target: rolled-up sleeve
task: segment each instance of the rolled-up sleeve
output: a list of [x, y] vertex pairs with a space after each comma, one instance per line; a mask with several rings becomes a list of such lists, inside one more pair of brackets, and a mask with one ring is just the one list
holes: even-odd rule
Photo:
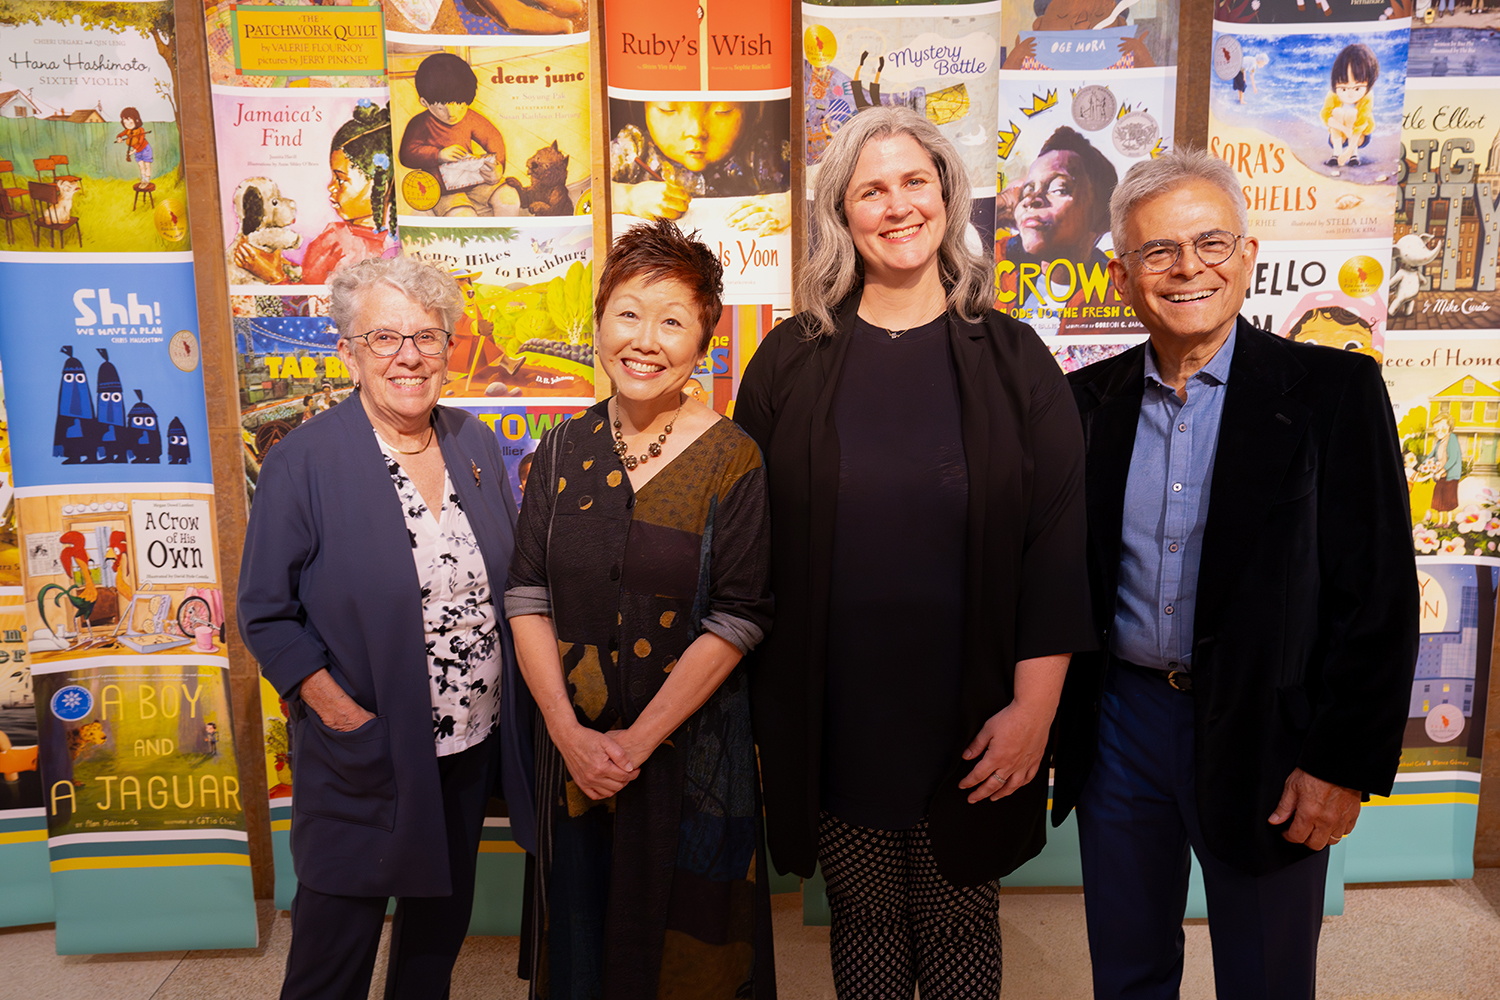
[[527, 615], [552, 615], [552, 605], [546, 567], [548, 538], [554, 499], [550, 485], [554, 480], [551, 462], [553, 435], [563, 433], [565, 422], [549, 430], [538, 444], [526, 483], [516, 531], [516, 541], [509, 572], [508, 585], [504, 595], [504, 612], [507, 619]]
[[294, 697], [305, 678], [330, 664], [327, 647], [307, 622], [307, 613], [299, 597], [302, 575], [316, 547], [315, 528], [304, 478], [291, 470], [282, 448], [271, 448], [263, 465], [249, 516], [238, 587], [237, 611], [242, 638], [260, 665], [263, 674], [283, 697]]
[[1092, 619], [1085, 558], [1086, 518], [1084, 499], [1084, 444], [1079, 415], [1065, 377], [1040, 341], [1033, 339], [1028, 366], [1034, 372], [1028, 421], [1027, 450], [1033, 481], [1024, 539], [1016, 639], [1016, 660], [1097, 649], [1098, 645]]
[[726, 475], [727, 488], [722, 491], [713, 518], [710, 549], [708, 605], [702, 619], [702, 627], [729, 642], [745, 655], [763, 639], [771, 625], [774, 606], [769, 584], [770, 514], [765, 471], [753, 442], [746, 441], [747, 451], [753, 451], [753, 464], [745, 469], [732, 468]]

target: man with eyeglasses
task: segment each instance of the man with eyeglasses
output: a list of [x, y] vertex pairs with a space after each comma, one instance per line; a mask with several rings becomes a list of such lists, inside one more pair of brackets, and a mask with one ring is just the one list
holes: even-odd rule
[[1223, 159], [1189, 149], [1133, 166], [1111, 197], [1112, 279], [1148, 331], [1150, 341], [1069, 375], [1085, 429], [1089, 570], [1102, 653], [1075, 655], [1059, 713], [1053, 824], [1076, 806], [1096, 998], [1171, 998], [1179, 995], [1191, 848], [1203, 870], [1218, 997], [1312, 998], [1330, 847], [1353, 830], [1363, 797], [1390, 794], [1401, 751], [1418, 639], [1416, 579], [1404, 478], [1392, 412], [1377, 363], [1364, 355], [1282, 340], [1239, 318], [1257, 253], [1238, 179]]

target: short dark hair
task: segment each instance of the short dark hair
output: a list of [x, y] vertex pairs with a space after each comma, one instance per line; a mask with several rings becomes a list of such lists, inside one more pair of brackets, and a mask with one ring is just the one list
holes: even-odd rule
[[1310, 322], [1321, 316], [1345, 327], [1356, 326], [1368, 333], [1372, 331], [1372, 323], [1352, 311], [1339, 306], [1325, 306], [1310, 309], [1301, 317], [1287, 335], [1287, 339], [1296, 341], [1304, 327]]
[[1099, 234], [1110, 230], [1110, 198], [1118, 183], [1118, 174], [1113, 164], [1080, 133], [1067, 126], [1061, 126], [1044, 142], [1037, 155], [1055, 151], [1069, 151], [1080, 157], [1090, 185], [1090, 228]]
[[478, 81], [472, 67], [460, 57], [451, 53], [441, 52], [427, 57], [419, 64], [415, 76], [415, 85], [419, 97], [428, 103], [473, 102], [477, 93]]
[[137, 122], [137, 128], [142, 124], [142, 120], [140, 112], [134, 106], [129, 106], [122, 109], [120, 116], [122, 123], [124, 119], [129, 118]]
[[608, 251], [595, 304], [596, 329], [609, 300], [619, 285], [640, 276], [649, 284], [668, 279], [680, 281], [690, 289], [697, 304], [702, 328], [699, 353], [707, 350], [722, 312], [723, 267], [718, 257], [696, 237], [699, 233], [685, 234], [670, 220], [658, 219], [636, 225], [625, 231]]
[[1363, 44], [1356, 43], [1346, 46], [1336, 57], [1331, 72], [1331, 86], [1335, 88], [1349, 79], [1373, 87], [1379, 75], [1379, 65], [1377, 57], [1370, 48]]

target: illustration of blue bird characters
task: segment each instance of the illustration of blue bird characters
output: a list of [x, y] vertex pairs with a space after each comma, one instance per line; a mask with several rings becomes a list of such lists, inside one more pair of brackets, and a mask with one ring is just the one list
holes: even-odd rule
[[126, 459], [126, 414], [123, 399], [123, 387], [116, 368], [110, 361], [106, 349], [96, 349], [103, 359], [96, 373], [97, 393], [97, 418], [98, 448], [95, 460], [106, 463], [124, 463]]
[[169, 457], [168, 464], [183, 465], [190, 463], [190, 450], [188, 438], [183, 424], [178, 417], [173, 416], [168, 428], [168, 443], [167, 452]]
[[55, 429], [53, 455], [63, 459], [63, 464], [79, 464], [93, 458], [96, 429], [95, 425], [93, 401], [82, 361], [74, 357], [72, 346], [63, 346], [60, 351], [68, 356], [62, 371], [59, 393], [57, 422]]
[[137, 403], [133, 405], [127, 416], [127, 448], [131, 464], [159, 464], [162, 449], [160, 428], [154, 409], [144, 401], [142, 390], [136, 389]]

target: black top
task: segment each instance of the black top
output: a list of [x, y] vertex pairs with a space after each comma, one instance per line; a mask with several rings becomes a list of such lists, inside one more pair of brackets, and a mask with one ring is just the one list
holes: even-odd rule
[[[950, 312], [946, 336], [957, 376], [961, 433], [968, 477], [959, 712], [961, 740], [966, 741], [1012, 699], [1015, 663], [1028, 658], [1095, 648], [1084, 563], [1083, 443], [1077, 411], [1057, 362], [1031, 329], [990, 309], [978, 324]], [[853, 294], [836, 311], [836, 334], [810, 337], [810, 318], [802, 314], [772, 329], [747, 365], [734, 417], [760, 445], [766, 462], [772, 521], [771, 588], [776, 597], [776, 625], [749, 657], [753, 722], [761, 767], [769, 844], [776, 867], [810, 877], [814, 871], [822, 790], [827, 655], [841, 448], [833, 408], [851, 343], [859, 296]], [[938, 782], [927, 810], [934, 859], [942, 876], [955, 885], [978, 885], [1009, 872], [1042, 849], [1048, 774], [1044, 766], [1033, 783], [998, 802], [968, 803], [957, 783], [974, 765], [953, 752], [950, 770]], [[885, 388], [872, 405], [903, 407], [904, 381]], [[868, 767], [883, 769], [888, 755], [870, 746]]]
[[960, 713], [965, 538], [968, 477], [963, 451], [957, 379], [948, 342], [946, 315], [895, 338], [858, 318], [832, 406], [841, 449], [833, 552], [826, 684], [823, 807], [845, 822], [891, 831], [912, 827], [925, 815], [931, 795], [964, 741]]

